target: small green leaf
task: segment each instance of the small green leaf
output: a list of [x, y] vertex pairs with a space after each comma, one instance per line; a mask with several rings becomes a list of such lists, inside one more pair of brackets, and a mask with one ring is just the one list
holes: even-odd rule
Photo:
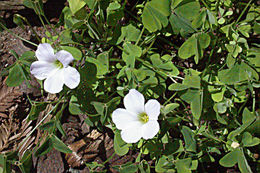
[[122, 156], [128, 153], [129, 149], [129, 146], [131, 146], [123, 141], [119, 132], [115, 132], [114, 141], [114, 149], [117, 155]]
[[179, 104], [177, 103], [169, 103], [171, 104], [167, 104], [162, 110], [162, 113], [167, 114], [169, 113], [178, 107], [179, 107]]
[[195, 137], [195, 135], [189, 127], [185, 126], [183, 126], [181, 130], [182, 135], [183, 133], [185, 143], [185, 147], [187, 151], [197, 152], [196, 151], [196, 141], [194, 137]]
[[187, 158], [185, 159], [181, 159], [176, 161], [176, 165], [178, 173], [191, 173], [192, 160], [191, 158]]
[[168, 0], [153, 0], [151, 1], [146, 3], [144, 9], [142, 16], [142, 21], [145, 28], [150, 32], [154, 32], [163, 28], [161, 27], [165, 27], [168, 25], [168, 21], [167, 16], [171, 15], [170, 14], [170, 1]]
[[221, 166], [228, 167], [233, 167], [238, 161], [238, 159], [240, 151], [238, 148], [230, 152], [223, 157], [221, 158], [219, 162]]
[[70, 11], [74, 14], [77, 12], [86, 5], [86, 2], [83, 0], [68, 0], [70, 9], [72, 10]]
[[249, 132], [245, 132], [243, 135], [242, 140], [243, 146], [248, 147], [250, 147], [255, 146], [260, 144], [260, 139], [256, 137], [253, 137]]
[[52, 143], [54, 148], [59, 151], [65, 153], [72, 153], [72, 150], [67, 147], [68, 146], [64, 144], [59, 138], [54, 135], [52, 135], [50, 139], [51, 139]]
[[15, 64], [9, 71], [9, 73], [8, 77], [6, 81], [6, 84], [11, 87], [19, 86], [25, 79], [22, 72], [21, 73], [21, 68], [22, 68], [19, 64]]

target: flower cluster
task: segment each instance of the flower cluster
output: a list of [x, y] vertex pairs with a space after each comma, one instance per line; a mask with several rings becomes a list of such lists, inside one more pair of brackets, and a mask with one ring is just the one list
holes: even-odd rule
[[[118, 129], [121, 130], [121, 136], [124, 141], [128, 143], [135, 143], [142, 138], [147, 139], [151, 139], [158, 133], [159, 129], [158, 117], [160, 113], [160, 104], [157, 100], [151, 99], [145, 105], [145, 100], [143, 95], [135, 89], [131, 89], [128, 94], [124, 98], [124, 103], [125, 109], [121, 108], [116, 109], [112, 114], [112, 120], [115, 124]], [[64, 84], [71, 89], [75, 88], [79, 85], [80, 79], [80, 75], [78, 71], [74, 68], [68, 65], [74, 60], [72, 55], [68, 52], [64, 50], [58, 51], [55, 55], [53, 49], [50, 44], [44, 43], [39, 45], [36, 51], [36, 56], [38, 61], [32, 63], [30, 70], [31, 72], [37, 79], [42, 80], [46, 79], [44, 82], [44, 88], [46, 92], [53, 93], [59, 93], [63, 88]]]

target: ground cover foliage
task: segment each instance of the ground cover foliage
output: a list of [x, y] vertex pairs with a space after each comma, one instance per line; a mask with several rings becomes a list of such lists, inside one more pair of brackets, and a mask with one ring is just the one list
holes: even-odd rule
[[[114, 171], [125, 172], [208, 172], [208, 165], [215, 165], [215, 169], [221, 169], [225, 167], [234, 167], [244, 173], [259, 171], [259, 162], [258, 158], [259, 146], [259, 113], [257, 102], [259, 83], [259, 71], [260, 67], [258, 35], [260, 31], [259, 16], [260, 11], [258, 2], [251, 0], [247, 1], [227, 0], [153, 0], [149, 1], [93, 0], [68, 0], [68, 5], [64, 8], [56, 25], [50, 25], [56, 31], [54, 27], [63, 27], [63, 32], [46, 32], [46, 37], [40, 38], [35, 35], [38, 43], [27, 42], [35, 46], [39, 43], [49, 43], [56, 51], [65, 50], [71, 53], [75, 59], [72, 65], [80, 72], [80, 83], [78, 87], [72, 90], [64, 86], [62, 91], [56, 95], [58, 99], [52, 102], [41, 102], [30, 100], [31, 108], [28, 118], [28, 122], [36, 120], [40, 112], [50, 104], [54, 107], [44, 116], [43, 120], [50, 114], [55, 115], [46, 123], [38, 122], [36, 126], [20, 144], [18, 148], [30, 138], [36, 128], [41, 128], [48, 135], [43, 141], [29, 150], [7, 152], [0, 155], [0, 172], [9, 172], [12, 165], [17, 165], [22, 172], [30, 172], [32, 155], [39, 156], [46, 154], [53, 148], [64, 153], [73, 152], [62, 141], [58, 136], [66, 136], [61, 124], [63, 113], [67, 108], [72, 115], [86, 114], [85, 123], [92, 128], [102, 132], [106, 127], [114, 132], [114, 146], [115, 154], [122, 156], [126, 155], [130, 150], [139, 154], [134, 161], [123, 165], [113, 166]], [[160, 131], [154, 138], [147, 140], [142, 139], [136, 143], [128, 144], [123, 141], [119, 130], [115, 127], [111, 115], [114, 110], [123, 106], [123, 99], [130, 89], [135, 89], [142, 93], [146, 99], [155, 99], [162, 104], [159, 119]], [[30, 66], [32, 62], [36, 61], [35, 52], [29, 51], [19, 57], [15, 52], [11, 51], [16, 59], [15, 64], [6, 68], [9, 72], [6, 82], [8, 86], [18, 86], [24, 82], [30, 87]], [[48, 24], [43, 9], [43, 4], [41, 0], [24, 0], [24, 5], [34, 10], [43, 24]], [[19, 26], [28, 25], [27, 19], [19, 15], [14, 15], [14, 22]], [[100, 167], [105, 167], [103, 163], [90, 162], [85, 164], [93, 171]], [[42, 94], [44, 94], [43, 83], [39, 81], [42, 87]], [[1, 29], [7, 29], [1, 22]], [[2, 138], [2, 134], [7, 132], [0, 133], [0, 145]]]

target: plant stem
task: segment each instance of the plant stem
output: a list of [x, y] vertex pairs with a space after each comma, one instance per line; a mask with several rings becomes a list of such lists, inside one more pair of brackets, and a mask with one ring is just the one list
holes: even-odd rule
[[250, 0], [247, 4], [243, 11], [242, 12], [239, 16], [235, 23], [235, 25], [236, 25], [244, 14], [250, 4], [251, 4], [252, 0]]
[[141, 32], [136, 43], [134, 44], [137, 45], [138, 45], [139, 42], [143, 33], [145, 29], [144, 27], [143, 27]]
[[204, 0], [201, 0], [202, 2], [208, 10], [210, 10], [209, 6], [207, 4]]
[[7, 28], [0, 22], [0, 26], [8, 32], [21, 40], [26, 42], [32, 45], [37, 47], [38, 45], [32, 42], [25, 39], [14, 33]]

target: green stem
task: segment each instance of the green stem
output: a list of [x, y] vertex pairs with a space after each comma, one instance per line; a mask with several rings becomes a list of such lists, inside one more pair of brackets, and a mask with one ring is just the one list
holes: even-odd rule
[[162, 105], [165, 106], [169, 101], [170, 103], [170, 100], [178, 93], [176, 92]]
[[201, 0], [202, 2], [209, 11], [210, 9], [209, 7], [204, 0]]
[[0, 22], [0, 26], [8, 32], [21, 40], [26, 42], [32, 45], [37, 47], [38, 45], [32, 42], [25, 39], [14, 33], [7, 28]]
[[239, 16], [235, 23], [235, 25], [236, 25], [244, 14], [250, 4], [251, 4], [252, 0], [250, 0], [247, 4], [243, 11], [242, 12]]
[[143, 27], [141, 32], [136, 43], [134, 44], [137, 45], [138, 45], [139, 41], [140, 41], [141, 37], [142, 36], [145, 29], [144, 27]]
[[56, 109], [61, 101], [60, 99], [60, 102], [59, 102], [45, 115], [40, 121], [30, 132], [30, 133], [27, 134], [26, 138], [24, 138], [20, 144], [19, 144], [17, 148], [20, 148], [24, 143], [30, 136], [42, 123], [52, 112]]

